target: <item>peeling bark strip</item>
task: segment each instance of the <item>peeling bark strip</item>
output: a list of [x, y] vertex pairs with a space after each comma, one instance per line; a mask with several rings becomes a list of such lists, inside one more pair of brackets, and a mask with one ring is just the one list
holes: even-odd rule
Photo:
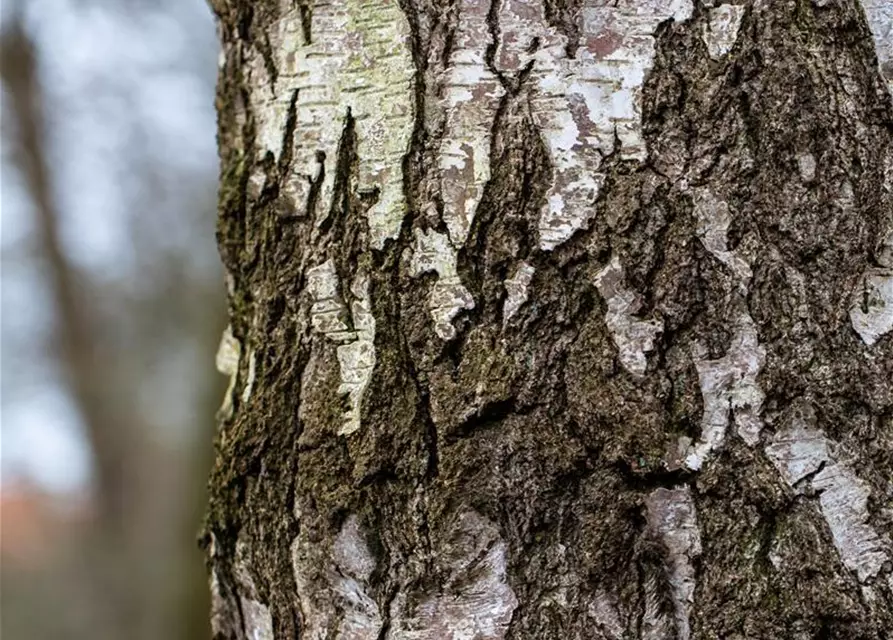
[[615, 255], [609, 264], [597, 274], [595, 280], [596, 286], [606, 301], [608, 309], [605, 320], [608, 328], [614, 336], [614, 340], [619, 352], [619, 358], [624, 367], [637, 376], [644, 376], [647, 366], [645, 353], [653, 350], [656, 336], [663, 330], [662, 322], [653, 320], [645, 321], [635, 319], [633, 315], [639, 305], [635, 294], [623, 286], [623, 268]]
[[794, 417], [788, 430], [777, 433], [767, 448], [768, 455], [788, 485], [798, 493], [807, 493], [807, 485], [818, 493], [822, 514], [828, 525], [843, 563], [864, 582], [876, 576], [890, 559], [890, 540], [883, 540], [869, 523], [871, 517], [866, 505], [871, 491], [869, 485], [858, 477], [846, 463], [837, 460], [832, 451], [840, 448], [814, 428], [815, 412], [808, 404], [802, 411], [806, 415]]
[[[691, 636], [689, 619], [694, 596], [696, 582], [693, 558], [701, 554], [701, 545], [695, 507], [689, 487], [677, 489], [658, 488], [646, 498], [647, 518], [649, 526], [666, 546], [669, 578], [674, 608], [675, 628], [672, 637], [686, 640]], [[656, 629], [665, 626], [654, 614], [647, 624]], [[658, 637], [666, 637], [662, 634]]]
[[853, 0], [213, 0], [223, 44], [218, 95], [221, 179], [218, 239], [227, 274], [231, 318], [216, 363], [230, 381], [221, 410], [204, 540], [209, 556], [214, 640], [629, 640], [808, 638], [886, 639], [893, 626], [893, 139], [891, 3]]
[[340, 285], [333, 261], [329, 260], [324, 263], [307, 271], [307, 287], [314, 301], [310, 313], [310, 320], [314, 329], [340, 345], [336, 349], [341, 381], [337, 394], [347, 396], [349, 408], [344, 415], [345, 422], [338, 430], [338, 435], [348, 435], [360, 428], [360, 409], [363, 394], [371, 376], [375, 363], [375, 320], [369, 309], [368, 278], [364, 273], [357, 273], [350, 288], [352, 299], [349, 312], [339, 293]]
[[433, 270], [437, 275], [437, 282], [431, 290], [428, 303], [435, 326], [435, 332], [445, 341], [456, 336], [452, 321], [458, 313], [465, 309], [474, 309], [474, 302], [469, 292], [462, 284], [457, 271], [456, 254], [450, 245], [448, 236], [432, 231], [428, 232], [417, 230], [410, 271], [416, 277]]
[[[850, 317], [853, 327], [867, 346], [871, 347], [883, 336], [893, 330], [893, 228], [886, 235], [879, 249], [877, 259], [878, 266], [868, 269], [863, 276], [861, 287], [857, 289], [854, 296], [853, 305], [850, 309]], [[893, 183], [888, 182], [888, 191]]]
[[485, 185], [490, 180], [490, 160], [491, 132], [499, 104], [505, 92], [487, 59], [487, 49], [492, 41], [489, 24], [487, 20], [490, 9], [489, 0], [461, 0], [458, 4], [459, 17], [455, 32], [449, 67], [445, 70], [444, 95], [441, 107], [444, 111], [445, 123], [439, 151], [440, 186], [444, 209], [444, 218], [452, 244], [458, 247], [465, 242]]

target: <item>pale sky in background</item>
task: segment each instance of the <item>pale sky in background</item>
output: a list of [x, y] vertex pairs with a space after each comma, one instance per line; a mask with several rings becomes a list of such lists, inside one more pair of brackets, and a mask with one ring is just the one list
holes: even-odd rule
[[[139, 279], [142, 267], [134, 262], [132, 230], [127, 224], [129, 207], [136, 196], [130, 147], [139, 144], [157, 165], [163, 192], [158, 194], [158, 207], [182, 206], [200, 181], [213, 186], [217, 171], [213, 85], [217, 58], [213, 18], [204, 0], [177, 0], [176, 21], [167, 12], [150, 13], [151, 2], [129, 0], [28, 0], [24, 2], [26, 22], [38, 43], [52, 146], [51, 162], [67, 250], [78, 264], [111, 280]], [[0, 287], [0, 320], [2, 324], [0, 414], [0, 468], [4, 482], [24, 477], [56, 492], [82, 488], [90, 475], [89, 451], [74, 411], [45, 352], [51, 317], [46, 292], [35, 262], [26, 258], [32, 212], [4, 148], [0, 188], [2, 280]], [[142, 193], [144, 200], [155, 197], [154, 193]]]

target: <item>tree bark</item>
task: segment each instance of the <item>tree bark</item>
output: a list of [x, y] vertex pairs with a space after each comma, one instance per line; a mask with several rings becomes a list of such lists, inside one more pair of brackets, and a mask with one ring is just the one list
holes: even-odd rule
[[218, 239], [228, 278], [231, 321], [217, 363], [232, 379], [220, 416], [205, 538], [211, 574], [214, 638], [388, 639], [887, 638], [893, 630], [893, 108], [893, 9], [883, 0], [753, 0], [726, 4], [686, 0], [266, 0], [215, 0], [223, 47], [218, 94], [221, 182]]

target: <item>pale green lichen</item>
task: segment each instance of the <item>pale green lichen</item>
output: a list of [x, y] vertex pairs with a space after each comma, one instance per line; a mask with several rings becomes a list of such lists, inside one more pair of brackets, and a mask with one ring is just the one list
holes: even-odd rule
[[[355, 122], [358, 159], [358, 188], [362, 191], [378, 190], [377, 200], [367, 213], [372, 246], [381, 247], [386, 239], [397, 235], [405, 213], [403, 190], [402, 159], [408, 150], [413, 127], [413, 79], [415, 70], [410, 51], [410, 26], [397, 0], [348, 0], [344, 2], [313, 1], [311, 42], [305, 42], [301, 11], [295, 3], [285, 1], [279, 24], [269, 39], [278, 75], [275, 84], [266, 76], [251, 82], [258, 143], [261, 152], [270, 151], [277, 157], [282, 153], [282, 136], [293, 92], [297, 91], [295, 140], [287, 143], [293, 145], [293, 172], [284, 188], [299, 209], [308, 205], [311, 184], [322, 179], [320, 195], [323, 213], [330, 207], [336, 171], [337, 151], [348, 113]], [[250, 74], [266, 75], [266, 62], [258, 51], [253, 53]]]

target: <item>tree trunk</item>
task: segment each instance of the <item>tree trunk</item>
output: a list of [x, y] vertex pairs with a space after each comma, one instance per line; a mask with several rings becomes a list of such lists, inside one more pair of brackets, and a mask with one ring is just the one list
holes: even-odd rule
[[700, 0], [215, 0], [223, 46], [218, 96], [221, 173], [219, 245], [228, 274], [231, 320], [217, 363], [232, 378], [221, 415], [205, 538], [211, 572], [214, 638], [388, 640], [787, 638], [888, 638], [893, 631], [893, 171], [893, 7], [885, 0], [752, 0], [720, 5]]

